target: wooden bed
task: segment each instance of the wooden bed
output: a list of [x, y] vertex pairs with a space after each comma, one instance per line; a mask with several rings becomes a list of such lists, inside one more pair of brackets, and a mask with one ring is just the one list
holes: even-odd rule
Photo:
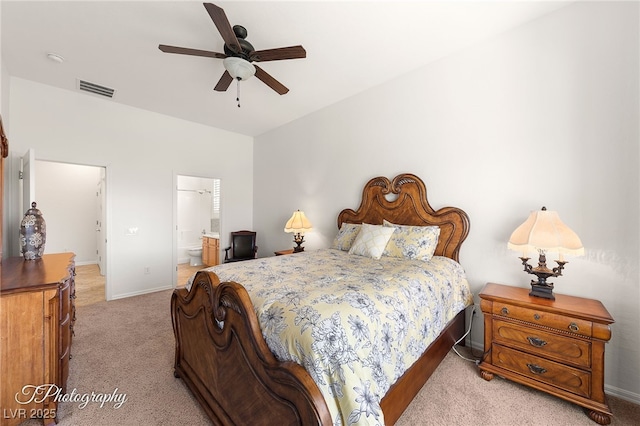
[[[240, 424], [263, 425], [269, 424], [332, 425], [332, 419], [320, 390], [305, 369], [297, 363], [277, 361], [263, 338], [250, 296], [241, 284], [230, 282], [221, 282], [213, 272], [201, 271], [196, 274], [190, 291], [180, 287], [173, 292], [171, 302], [171, 314], [176, 341], [174, 375], [183, 379], [213, 423], [227, 425]], [[435, 211], [427, 200], [426, 187], [420, 178], [411, 174], [401, 174], [391, 181], [385, 177], [372, 178], [364, 187], [361, 204], [357, 210], [345, 209], [338, 215], [338, 229], [343, 222], [379, 224], [385, 219], [396, 224], [423, 226], [428, 225], [440, 226], [441, 230], [435, 255], [445, 256], [458, 261], [460, 248], [469, 231], [469, 219], [465, 212], [457, 208], [447, 207]], [[457, 340], [464, 332], [464, 310], [448, 324], [440, 335], [423, 354], [389, 390], [380, 403], [387, 424], [394, 424]]]

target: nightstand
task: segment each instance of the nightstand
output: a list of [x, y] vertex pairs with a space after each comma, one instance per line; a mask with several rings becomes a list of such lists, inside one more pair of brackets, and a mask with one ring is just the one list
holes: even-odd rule
[[293, 254], [294, 252], [294, 250], [292, 249], [287, 250], [276, 251], [273, 253], [277, 256]]
[[479, 367], [483, 378], [488, 381], [494, 378], [494, 374], [545, 392], [584, 407], [592, 420], [603, 425], [610, 424], [612, 413], [606, 401], [604, 390], [604, 361], [605, 343], [611, 339], [610, 325], [615, 321], [600, 301], [558, 294], [554, 300], [529, 296], [529, 289], [488, 283], [479, 294], [484, 320], [484, 355]]

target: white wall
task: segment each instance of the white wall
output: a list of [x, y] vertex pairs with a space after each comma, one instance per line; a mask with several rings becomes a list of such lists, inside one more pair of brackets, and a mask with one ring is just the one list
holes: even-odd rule
[[[9, 139], [9, 144], [11, 144], [9, 116], [9, 75], [7, 70], [5, 61], [2, 60], [2, 43], [1, 18], [0, 20], [0, 115], [2, 116], [4, 129]], [[8, 237], [4, 231], [2, 237], [3, 257], [7, 251], [8, 241]], [[7, 205], [7, 201], [8, 195], [6, 188], [2, 196], [3, 200], [3, 212]], [[1, 225], [5, 230], [8, 223], [6, 216], [6, 214], [3, 214]], [[5, 165], [4, 178], [6, 182], [8, 175]], [[0, 19], [2, 12], [2, 2], [0, 2]]]
[[[569, 260], [564, 276], [555, 279], [556, 292], [601, 300], [616, 320], [607, 349], [605, 381], [607, 391], [640, 403], [640, 359], [639, 222], [640, 212], [638, 115], [639, 12], [637, 3], [583, 3], [574, 4], [491, 40], [303, 118], [256, 138], [254, 178], [254, 227], [260, 237], [260, 256], [292, 246], [291, 237], [282, 230], [293, 209], [303, 209], [315, 228], [305, 236], [307, 249], [327, 247], [336, 233], [336, 216], [342, 208], [358, 208], [363, 185], [372, 177], [412, 172], [425, 180], [430, 202], [436, 208], [451, 205], [463, 208], [471, 216], [471, 234], [460, 252], [474, 295], [489, 281], [527, 287], [532, 276], [525, 275], [516, 254], [505, 247], [511, 232], [534, 210], [544, 206], [555, 211], [584, 241], [586, 256]], [[482, 346], [482, 323], [477, 315], [472, 336], [474, 345]]]
[[[5, 131], [7, 130], [7, 125], [6, 120], [8, 120], [8, 116], [7, 116], [9, 108], [8, 109], [9, 95], [9, 75], [4, 61], [0, 60], [0, 110], [2, 114], [4, 123]], [[0, 58], [1, 60], [2, 52], [1, 48], [2, 44], [1, 18], [0, 20]], [[0, 19], [2, 14], [2, 2], [0, 2]]]
[[[7, 70], [5, 61], [0, 60], [0, 113], [2, 114], [5, 130], [6, 132], [8, 127], [9, 97], [9, 75]], [[2, 48], [1, 50], [2, 43], [1, 18], [0, 21], [0, 58], [1, 60]], [[2, 2], [0, 2], [0, 19], [2, 14]]]
[[96, 251], [97, 247], [97, 240], [96, 231], [98, 215], [98, 205], [97, 190], [100, 179], [100, 168], [98, 167], [43, 161], [36, 161], [35, 168], [35, 176], [36, 186], [35, 199], [47, 226], [47, 237], [45, 247], [45, 253], [74, 252], [76, 256], [75, 260], [77, 265], [96, 264], [98, 260]]
[[[175, 251], [174, 236], [174, 202], [176, 174], [221, 178], [222, 230], [222, 246], [227, 243], [230, 230], [252, 228], [253, 194], [253, 175], [249, 172], [237, 175], [237, 161], [241, 161], [243, 170], [253, 161], [253, 138], [118, 104], [109, 100], [78, 92], [67, 91], [12, 77], [10, 81], [11, 92], [10, 103], [11, 118], [10, 165], [17, 170], [17, 159], [29, 148], [35, 148], [36, 159], [106, 167], [107, 251], [107, 298], [118, 298], [172, 287]], [[14, 206], [7, 212], [9, 224], [18, 223], [22, 214]], [[126, 236], [125, 229], [137, 226], [138, 236]], [[18, 185], [14, 180], [6, 185]], [[150, 274], [143, 273], [148, 266]]]

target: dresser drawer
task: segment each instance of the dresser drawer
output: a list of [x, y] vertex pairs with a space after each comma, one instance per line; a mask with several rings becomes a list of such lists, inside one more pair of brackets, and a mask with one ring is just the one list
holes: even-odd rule
[[591, 368], [591, 345], [590, 341], [572, 337], [560, 335], [529, 327], [497, 319], [493, 319], [493, 337], [496, 342], [509, 346], [515, 347], [527, 352], [553, 359], [560, 362], [570, 363], [580, 367]]
[[59, 295], [60, 299], [60, 317], [63, 318], [69, 314], [71, 310], [71, 289], [70, 280], [66, 280], [60, 284], [60, 291]]
[[526, 308], [509, 304], [497, 302], [493, 304], [492, 313], [496, 315], [528, 322], [534, 324], [555, 329], [561, 331], [591, 337], [592, 335], [592, 322], [575, 318], [571, 318], [561, 315], [534, 309]]
[[591, 397], [591, 374], [585, 371], [567, 366], [547, 359], [508, 348], [495, 344], [492, 348], [493, 352], [492, 357], [494, 365], [530, 378], [537, 381], [546, 383], [587, 398]]
[[59, 361], [59, 383], [56, 384], [62, 389], [61, 393], [67, 393], [67, 385], [69, 374], [69, 365], [70, 355], [68, 351]]
[[59, 356], [62, 357], [65, 353], [69, 352], [71, 337], [71, 330], [70, 326], [71, 326], [70, 318], [68, 314], [64, 321], [60, 323], [59, 330], [60, 330], [59, 335]]

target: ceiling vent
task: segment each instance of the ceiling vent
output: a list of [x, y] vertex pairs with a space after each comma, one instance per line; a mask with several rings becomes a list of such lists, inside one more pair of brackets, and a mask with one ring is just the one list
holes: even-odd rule
[[115, 91], [114, 89], [79, 79], [78, 82], [78, 88], [83, 91], [110, 98], [114, 97], [113, 96]]

